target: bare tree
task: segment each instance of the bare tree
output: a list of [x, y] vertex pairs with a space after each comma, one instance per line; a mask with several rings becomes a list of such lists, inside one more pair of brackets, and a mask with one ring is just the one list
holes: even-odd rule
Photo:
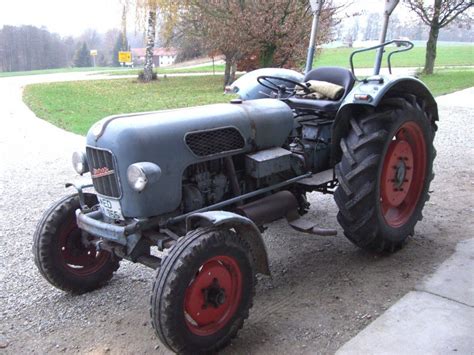
[[382, 22], [382, 17], [379, 13], [375, 12], [369, 14], [366, 21], [367, 25], [365, 31], [365, 40], [377, 40], [379, 36], [381, 28]]
[[[64, 67], [70, 64], [71, 57], [69, 47], [69, 39], [62, 39], [56, 34], [51, 33], [44, 28], [39, 28], [32, 26], [4, 26], [0, 31], [0, 69], [3, 71], [17, 71], [55, 68]], [[75, 44], [73, 42], [73, 52], [75, 48]]]
[[128, 10], [133, 3], [136, 10], [136, 17], [141, 27], [146, 27], [146, 45], [144, 70], [142, 80], [145, 82], [150, 82], [153, 78], [153, 58], [156, 35], [157, 19], [159, 14], [162, 13], [166, 17], [165, 26], [165, 30], [173, 27], [178, 13], [178, 9], [180, 5], [180, 1], [168, 0], [120, 0], [121, 4]]
[[450, 24], [466, 11], [473, 4], [472, 0], [429, 0], [433, 4], [428, 6], [427, 1], [421, 0], [404, 0], [405, 4], [427, 25], [428, 25], [430, 29], [426, 49], [425, 65], [422, 73], [429, 74], [433, 73], [436, 56], [437, 42], [440, 29]]
[[[244, 57], [257, 57], [261, 66], [285, 66], [302, 60], [308, 42], [312, 19], [308, 0], [282, 0], [264, 1], [220, 0], [213, 1], [201, 0], [182, 1], [178, 34], [184, 37], [192, 37], [205, 44], [208, 52], [219, 52], [224, 55], [226, 63], [225, 69], [224, 86], [234, 81], [237, 62]], [[321, 16], [321, 29], [317, 43], [321, 43], [331, 35], [330, 27], [334, 22], [334, 13], [336, 9], [330, 0], [326, 0]]]

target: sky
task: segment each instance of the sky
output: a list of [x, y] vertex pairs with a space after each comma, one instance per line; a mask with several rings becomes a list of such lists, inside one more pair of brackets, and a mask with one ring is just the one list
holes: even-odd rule
[[0, 28], [4, 25], [33, 25], [39, 27], [44, 26], [48, 28], [51, 32], [55, 32], [63, 36], [73, 35], [74, 36], [80, 35], [85, 29], [94, 28], [100, 32], [104, 32], [112, 28], [120, 28], [122, 10], [119, 0], [15, 0], [11, 1], [7, 0], [0, 0]]
[[[4, 25], [33, 25], [38, 27], [45, 26], [49, 31], [57, 33], [63, 36], [77, 36], [84, 32], [86, 29], [93, 28], [101, 32], [105, 32], [110, 29], [115, 28], [120, 28], [122, 8], [120, 4], [120, 0], [15, 0], [11, 1], [7, 0], [0, 0], [0, 29]], [[353, 4], [350, 8], [350, 12], [365, 10], [370, 12], [377, 11], [382, 12], [384, 0], [353, 0]], [[128, 25], [129, 30], [135, 30], [135, 26], [134, 22], [135, 16], [133, 13], [130, 17]], [[335, 2], [344, 3], [347, 1], [341, 0]], [[398, 11], [402, 10], [402, 5], [399, 5]]]

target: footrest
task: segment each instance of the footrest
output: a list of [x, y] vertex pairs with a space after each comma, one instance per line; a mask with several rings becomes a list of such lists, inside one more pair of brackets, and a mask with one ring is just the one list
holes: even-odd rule
[[297, 182], [297, 184], [304, 185], [305, 187], [314, 188], [326, 185], [329, 182], [334, 181], [334, 174], [333, 169], [329, 169], [324, 171], [323, 171], [313, 175], [310, 177], [302, 179]]
[[303, 218], [299, 218], [288, 222], [291, 227], [298, 231], [305, 233], [322, 236], [336, 236], [338, 231], [334, 229], [324, 228], [318, 227], [315, 223], [307, 219]]

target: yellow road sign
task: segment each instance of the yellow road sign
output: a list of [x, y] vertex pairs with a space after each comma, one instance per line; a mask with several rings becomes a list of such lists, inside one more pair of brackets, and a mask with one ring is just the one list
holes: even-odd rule
[[96, 49], [92, 49], [91, 51], [90, 49], [90, 55], [93, 56], [97, 56], [98, 52]]
[[124, 63], [128, 63], [132, 61], [132, 55], [130, 51], [119, 51], [118, 54], [118, 58], [119, 62]]

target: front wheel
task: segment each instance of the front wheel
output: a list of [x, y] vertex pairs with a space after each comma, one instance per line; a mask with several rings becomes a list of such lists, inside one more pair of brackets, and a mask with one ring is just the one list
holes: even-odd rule
[[339, 186], [335, 193], [335, 200], [339, 208], [338, 219], [348, 239], [361, 248], [374, 252], [392, 252], [400, 248], [407, 237], [413, 234], [415, 225], [422, 217], [422, 210], [429, 197], [429, 186], [434, 175], [432, 171], [433, 161], [436, 153], [433, 144], [434, 134], [436, 126], [429, 119], [415, 98], [410, 96], [406, 98], [393, 98], [383, 101], [375, 112], [350, 119], [351, 128], [347, 137], [341, 140], [342, 158], [336, 169]]
[[248, 245], [236, 233], [226, 230], [201, 228], [189, 233], [176, 244], [165, 259], [154, 282], [151, 300], [151, 311], [152, 324], [161, 341], [170, 349], [178, 353], [205, 353], [214, 352], [228, 344], [242, 326], [249, 313], [252, 303], [255, 282], [252, 257]]
[[[74, 194], [63, 198], [55, 203], [45, 212], [36, 229], [34, 236], [33, 252], [36, 265], [44, 278], [54, 286], [65, 291], [73, 293], [84, 293], [100, 287], [110, 279], [119, 266], [119, 259], [106, 251], [97, 251], [93, 245], [84, 245], [82, 238], [82, 231], [77, 227], [75, 211], [80, 208], [78, 195]], [[90, 207], [97, 204], [97, 196], [86, 192], [84, 195], [86, 204]]]

